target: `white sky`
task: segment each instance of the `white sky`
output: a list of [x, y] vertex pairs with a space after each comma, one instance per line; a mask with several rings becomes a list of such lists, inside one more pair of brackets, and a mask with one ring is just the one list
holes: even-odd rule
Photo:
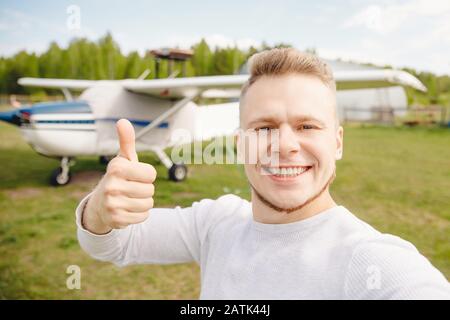
[[[203, 37], [212, 45], [224, 46], [236, 44], [243, 48], [265, 41], [270, 44], [282, 42], [291, 44], [300, 49], [315, 47], [322, 57], [349, 59], [380, 64], [390, 64], [396, 67], [410, 67], [439, 74], [450, 74], [450, 0], [376, 0], [372, 1], [358, 0], [337, 1], [323, 0], [319, 2], [291, 0], [287, 1], [250, 0], [246, 1], [162, 1], [142, 0], [126, 1], [122, 0], [60, 1], [48, 1], [0, 0], [0, 55], [9, 56], [23, 49], [40, 52], [45, 51], [52, 40], [64, 46], [75, 36], [85, 36], [94, 41], [110, 30], [125, 53], [135, 49], [141, 52], [151, 48], [176, 45], [186, 48]], [[75, 5], [80, 11], [80, 29], [69, 27], [74, 20], [70, 5]]]

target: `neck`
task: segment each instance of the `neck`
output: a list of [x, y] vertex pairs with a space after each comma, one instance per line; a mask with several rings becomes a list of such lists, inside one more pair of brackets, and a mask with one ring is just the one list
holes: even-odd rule
[[320, 213], [337, 205], [330, 195], [328, 187], [319, 196], [299, 209], [288, 213], [286, 212], [280, 212], [270, 207], [266, 204], [262, 202], [260, 198], [256, 195], [254, 190], [252, 188], [252, 208], [254, 220], [258, 222], [270, 224], [279, 224], [290, 223], [306, 219]]

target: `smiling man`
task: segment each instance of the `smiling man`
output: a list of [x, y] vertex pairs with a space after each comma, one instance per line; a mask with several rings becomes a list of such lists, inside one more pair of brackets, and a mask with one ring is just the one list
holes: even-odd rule
[[255, 147], [258, 161], [265, 152], [277, 160], [276, 165], [260, 161], [245, 164], [245, 171], [252, 190], [251, 203], [234, 195], [224, 195], [216, 200], [204, 199], [187, 208], [161, 209], [153, 208], [154, 181], [157, 174], [152, 166], [138, 162], [134, 144], [134, 132], [130, 122], [120, 120], [117, 125], [121, 148], [120, 155], [110, 162], [107, 172], [93, 192], [82, 201], [76, 211], [79, 241], [84, 250], [96, 259], [112, 262], [120, 266], [135, 264], [158, 263], [163, 264], [196, 261], [201, 267], [201, 299], [450, 299], [449, 284], [443, 275], [410, 243], [395, 236], [380, 233], [356, 217], [344, 207], [336, 204], [330, 195], [329, 187], [335, 176], [335, 162], [343, 156], [343, 130], [337, 121], [335, 84], [329, 67], [316, 57], [293, 49], [274, 49], [254, 55], [250, 62], [250, 79], [243, 87], [240, 103], [240, 121], [243, 132], [267, 133], [270, 137], [276, 135], [277, 139], [259, 140]]
[[[307, 218], [325, 210], [336, 206], [329, 193], [328, 188], [335, 176], [335, 160], [342, 157], [343, 128], [338, 125], [336, 106], [336, 88], [331, 72], [326, 65], [315, 57], [298, 53], [292, 49], [269, 51], [253, 57], [250, 80], [243, 88], [241, 95], [241, 126], [243, 130], [267, 131], [277, 136], [276, 150], [272, 150], [271, 145], [267, 146], [272, 157], [276, 157], [277, 166], [245, 165], [246, 173], [252, 187], [253, 212], [255, 220], [267, 223], [286, 223]], [[261, 151], [266, 151], [266, 146], [258, 146]]]

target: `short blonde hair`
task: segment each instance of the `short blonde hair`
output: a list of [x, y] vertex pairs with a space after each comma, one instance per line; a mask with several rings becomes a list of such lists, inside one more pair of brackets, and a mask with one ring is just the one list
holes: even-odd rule
[[323, 61], [315, 55], [297, 50], [293, 48], [273, 48], [275, 49], [266, 50], [255, 54], [248, 60], [250, 77], [243, 86], [241, 92], [241, 98], [245, 95], [249, 87], [261, 77], [264, 76], [279, 76], [291, 73], [295, 73], [315, 76], [332, 89], [336, 91], [336, 84], [330, 67]]
[[315, 55], [310, 53], [302, 52], [294, 48], [276, 48], [267, 50], [254, 54], [248, 61], [250, 77], [242, 87], [240, 97], [240, 112], [241, 110], [244, 97], [249, 87], [263, 76], [280, 76], [288, 74], [297, 74], [310, 75], [318, 78], [333, 91], [336, 91], [336, 85], [331, 68], [322, 60]]

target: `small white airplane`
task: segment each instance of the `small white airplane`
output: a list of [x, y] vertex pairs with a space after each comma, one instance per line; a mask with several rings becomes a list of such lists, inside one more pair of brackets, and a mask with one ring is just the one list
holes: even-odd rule
[[[190, 138], [184, 143], [232, 134], [238, 128], [239, 122], [238, 99], [241, 87], [248, 78], [248, 74], [238, 75], [174, 78], [147, 80], [136, 79], [116, 80], [91, 80], [22, 78], [17, 82], [24, 86], [61, 89], [67, 101], [39, 103], [0, 113], [0, 120], [19, 126], [24, 138], [38, 154], [60, 159], [60, 166], [51, 175], [51, 184], [56, 186], [68, 184], [71, 177], [70, 170], [76, 156], [100, 156], [101, 161], [106, 162], [117, 153], [119, 147], [116, 136], [115, 123], [119, 118], [128, 118], [136, 129], [136, 147], [138, 151], [153, 151], [167, 168], [169, 177], [172, 181], [180, 181], [186, 179], [187, 169], [183, 163], [173, 163], [163, 150], [181, 142], [174, 139], [172, 133], [178, 129], [185, 129], [192, 133]], [[334, 70], [334, 76], [338, 86], [352, 83], [353, 87], [359, 83], [365, 88], [382, 84], [398, 84], [422, 90], [427, 90], [419, 80], [407, 72], [389, 69], [377, 70]], [[198, 107], [192, 100], [198, 96], [209, 98], [233, 98], [235, 102]], [[82, 91], [81, 95], [74, 101], [71, 91]]]

